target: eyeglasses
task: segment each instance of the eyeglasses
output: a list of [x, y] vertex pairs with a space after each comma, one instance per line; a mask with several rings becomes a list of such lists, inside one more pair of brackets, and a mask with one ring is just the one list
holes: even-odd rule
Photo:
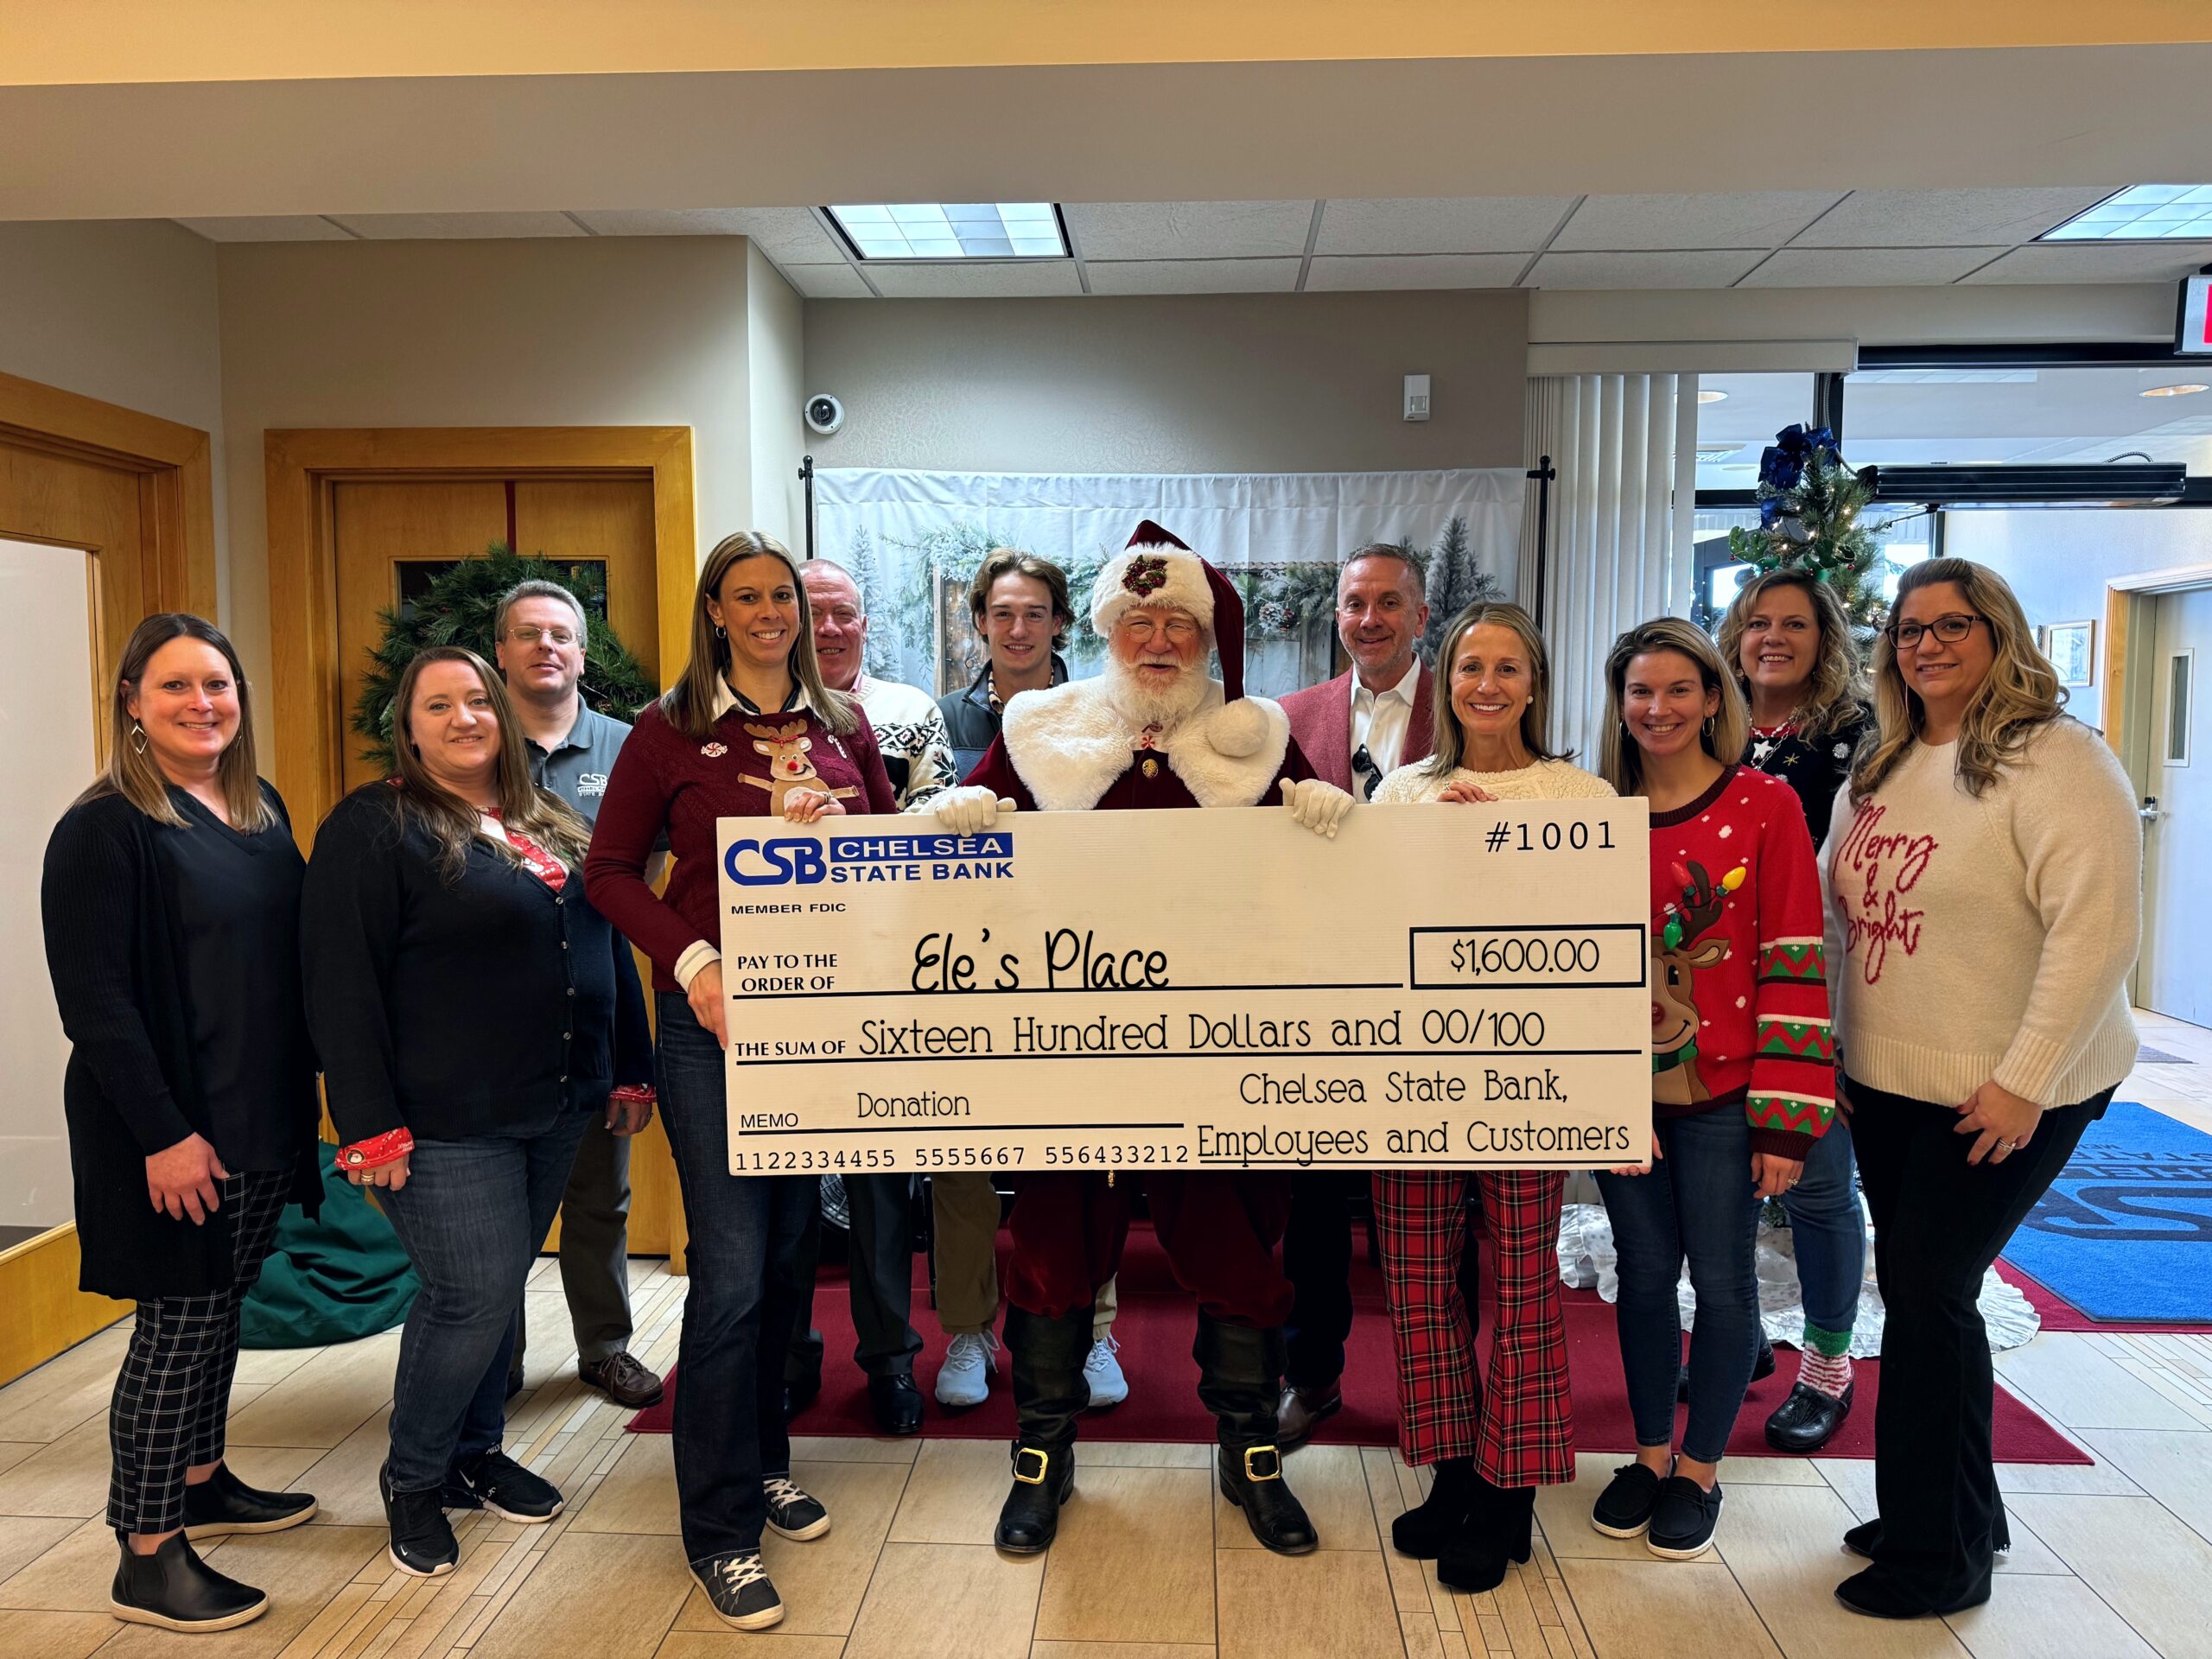
[[1351, 765], [1356, 777], [1361, 781], [1362, 798], [1371, 799], [1381, 780], [1382, 773], [1366, 745], [1363, 743], [1356, 750], [1351, 758]]
[[1901, 652], [1916, 649], [1925, 634], [1932, 632], [1939, 642], [1948, 644], [1956, 643], [1966, 639], [1976, 623], [1987, 620], [1974, 614], [1952, 613], [1937, 617], [1930, 623], [1908, 622], [1894, 623], [1883, 631], [1895, 649]]
[[1131, 617], [1123, 620], [1119, 626], [1133, 639], [1140, 643], [1149, 642], [1154, 637], [1156, 630], [1163, 632], [1168, 640], [1178, 645], [1186, 644], [1198, 637], [1201, 631], [1199, 626], [1194, 620], [1180, 617], [1173, 618], [1162, 624], [1156, 624], [1148, 619]]
[[534, 645], [544, 639], [559, 647], [564, 647], [575, 644], [577, 637], [574, 632], [565, 627], [542, 628], [527, 625], [512, 627], [508, 632], [508, 638], [525, 646]]

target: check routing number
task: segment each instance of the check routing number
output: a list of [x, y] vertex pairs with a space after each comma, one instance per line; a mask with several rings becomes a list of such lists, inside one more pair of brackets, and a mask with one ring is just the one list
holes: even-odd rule
[[1572, 1167], [1644, 1161], [1650, 1144], [1648, 818], [1642, 799], [1358, 808], [1332, 842], [1294, 824], [1283, 809], [1004, 815], [991, 832], [956, 836], [922, 817], [833, 818], [805, 829], [759, 817], [721, 821], [720, 883], [733, 1173], [1439, 1166]]

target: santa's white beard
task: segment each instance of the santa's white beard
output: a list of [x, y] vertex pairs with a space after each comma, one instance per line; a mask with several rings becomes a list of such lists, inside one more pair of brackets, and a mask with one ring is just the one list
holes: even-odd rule
[[1109, 656], [1102, 676], [1111, 706], [1136, 730], [1155, 726], [1164, 731], [1171, 730], [1198, 709], [1205, 696], [1210, 681], [1201, 668], [1196, 665], [1182, 669], [1166, 685], [1155, 684], [1154, 678]]

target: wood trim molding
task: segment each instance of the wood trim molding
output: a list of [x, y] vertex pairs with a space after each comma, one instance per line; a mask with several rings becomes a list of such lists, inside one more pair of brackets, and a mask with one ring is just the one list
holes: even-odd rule
[[142, 582], [149, 610], [187, 610], [213, 620], [218, 602], [210, 436], [206, 431], [35, 381], [0, 372], [0, 433], [140, 475], [149, 536], [143, 555]]
[[274, 773], [303, 842], [340, 797], [346, 726], [337, 641], [335, 550], [331, 532], [331, 485], [340, 480], [607, 474], [650, 475], [653, 493], [661, 661], [680, 664], [688, 651], [688, 613], [698, 571], [691, 431], [689, 427], [525, 427], [270, 429], [264, 436], [268, 571], [273, 658]]
[[0, 1384], [7, 1383], [131, 1313], [130, 1304], [79, 1290], [80, 1253], [74, 1222], [57, 1226], [0, 1253], [0, 1305], [10, 1310], [6, 1320], [0, 1320]]
[[2212, 586], [2212, 563], [2199, 563], [2112, 577], [2107, 580], [2104, 622], [2104, 663], [2101, 701], [2101, 719], [2107, 741], [2125, 765], [2132, 767], [2145, 758], [2131, 753], [2130, 744], [2135, 735], [2128, 726], [2133, 649], [2139, 643], [2132, 639], [2134, 622], [2147, 619], [2145, 604], [2161, 594]]

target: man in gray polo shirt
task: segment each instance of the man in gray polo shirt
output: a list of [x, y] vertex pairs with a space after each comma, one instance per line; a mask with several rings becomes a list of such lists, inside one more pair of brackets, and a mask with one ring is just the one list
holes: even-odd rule
[[[561, 1209], [560, 1270], [577, 1345], [579, 1378], [622, 1406], [636, 1409], [662, 1398], [664, 1380], [626, 1351], [632, 1332], [627, 1281], [628, 1136], [650, 1121], [651, 1103], [610, 1103], [607, 1114], [594, 1116], [580, 1147]], [[505, 595], [494, 622], [498, 663], [526, 741], [534, 779], [594, 822], [617, 753], [632, 728], [585, 705], [579, 693], [588, 625], [573, 594], [554, 582], [533, 580], [519, 583]], [[643, 998], [633, 965], [625, 952], [617, 971], [628, 974], [617, 996]], [[524, 1345], [518, 1335], [510, 1389], [520, 1388]]]

